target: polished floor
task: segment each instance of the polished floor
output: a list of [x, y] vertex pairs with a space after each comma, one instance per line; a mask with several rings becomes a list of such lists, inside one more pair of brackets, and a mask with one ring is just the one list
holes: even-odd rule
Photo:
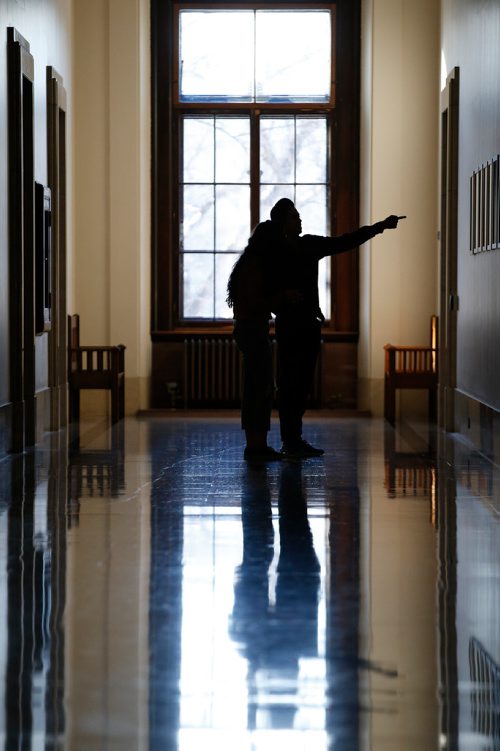
[[[79, 448], [62, 433], [50, 435], [33, 451], [0, 461], [0, 747], [7, 749], [160, 749], [164, 751], [321, 751], [429, 751], [441, 749], [500, 749], [500, 469], [460, 440], [405, 423], [395, 431], [377, 418], [309, 418], [306, 437], [327, 449], [324, 458], [252, 467], [242, 460], [243, 439], [237, 418], [172, 415], [126, 419], [110, 432], [105, 423], [81, 424]], [[270, 442], [279, 445], [275, 427]]]

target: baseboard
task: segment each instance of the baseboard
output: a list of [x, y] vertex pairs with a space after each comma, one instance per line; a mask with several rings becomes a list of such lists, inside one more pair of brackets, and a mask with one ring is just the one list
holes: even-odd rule
[[[191, 418], [202, 419], [214, 418], [223, 419], [235, 419], [239, 421], [241, 417], [240, 409], [226, 408], [212, 409], [208, 408], [190, 409], [178, 408], [180, 409], [151, 408], [138, 410], [136, 416], [140, 418], [144, 417], [181, 419]], [[304, 421], [319, 419], [362, 418], [368, 418], [372, 416], [369, 410], [353, 409], [316, 409], [312, 408], [306, 410], [304, 417]], [[278, 416], [277, 411], [273, 410], [273, 420], [277, 420]]]
[[12, 406], [9, 402], [0, 406], [0, 461], [8, 453], [11, 441], [11, 418]]
[[384, 383], [383, 379], [379, 379], [359, 378], [357, 385], [357, 405], [359, 409], [369, 411], [374, 417], [382, 417], [384, 413]]
[[500, 412], [494, 409], [463, 392], [455, 389], [455, 431], [473, 445], [475, 449], [495, 463], [500, 465]]
[[[43, 436], [50, 428], [51, 389], [45, 388], [36, 393], [35, 398], [36, 420], [36, 443], [42, 440]], [[12, 422], [13, 406], [11, 402], [0, 406], [0, 459], [7, 455], [12, 450]]]
[[42, 438], [44, 433], [50, 429], [51, 392], [51, 389], [47, 387], [41, 390], [36, 393], [36, 442], [38, 443]]

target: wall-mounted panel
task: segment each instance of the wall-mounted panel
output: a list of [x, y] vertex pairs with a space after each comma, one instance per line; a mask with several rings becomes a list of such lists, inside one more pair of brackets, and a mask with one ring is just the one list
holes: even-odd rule
[[500, 4], [491, 0], [472, 2], [468, 0], [442, 0], [442, 71], [447, 74], [455, 65], [460, 67], [459, 152], [457, 259], [457, 274], [459, 307], [457, 321], [457, 389], [480, 402], [500, 411], [500, 392], [498, 375], [500, 367], [500, 254], [496, 248], [494, 217], [491, 201], [494, 191], [492, 183], [500, 147], [500, 90], [498, 84], [500, 65], [500, 47], [498, 43], [498, 31], [500, 27]]
[[498, 249], [500, 245], [500, 158], [499, 155], [474, 171], [470, 179], [470, 252], [475, 253]]

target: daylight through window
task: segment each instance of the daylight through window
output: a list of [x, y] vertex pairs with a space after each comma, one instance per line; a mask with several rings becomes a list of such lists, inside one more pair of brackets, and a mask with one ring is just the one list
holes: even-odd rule
[[[294, 200], [302, 216], [304, 232], [324, 235], [330, 231], [329, 220], [330, 184], [328, 161], [330, 150], [330, 117], [333, 107], [331, 65], [332, 57], [331, 10], [198, 10], [180, 9], [178, 18], [179, 44], [177, 105], [180, 154], [179, 185], [180, 313], [183, 320], [218, 320], [232, 318], [232, 313], [225, 303], [227, 278], [236, 259], [244, 247], [255, 224], [269, 217], [270, 208], [280, 197], [287, 196]], [[328, 315], [330, 306], [328, 261], [322, 261], [320, 273], [321, 306]]]

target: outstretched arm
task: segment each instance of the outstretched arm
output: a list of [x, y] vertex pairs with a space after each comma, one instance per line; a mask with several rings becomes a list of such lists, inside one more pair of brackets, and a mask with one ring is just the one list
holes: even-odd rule
[[404, 216], [390, 215], [383, 220], [372, 225], [364, 226], [353, 232], [344, 234], [336, 237], [326, 238], [317, 237], [316, 240], [318, 241], [317, 248], [320, 257], [335, 255], [348, 251], [361, 245], [387, 229], [394, 229], [398, 227], [398, 222], [402, 219], [407, 218]]
[[[365, 226], [354, 232], [343, 235], [335, 239], [343, 242], [346, 246], [344, 250], [348, 250], [358, 246], [371, 239], [378, 234], [382, 233], [387, 229], [397, 229], [398, 221], [407, 217], [394, 215], [390, 215], [383, 220], [372, 225]], [[344, 252], [341, 249], [337, 252]]]

